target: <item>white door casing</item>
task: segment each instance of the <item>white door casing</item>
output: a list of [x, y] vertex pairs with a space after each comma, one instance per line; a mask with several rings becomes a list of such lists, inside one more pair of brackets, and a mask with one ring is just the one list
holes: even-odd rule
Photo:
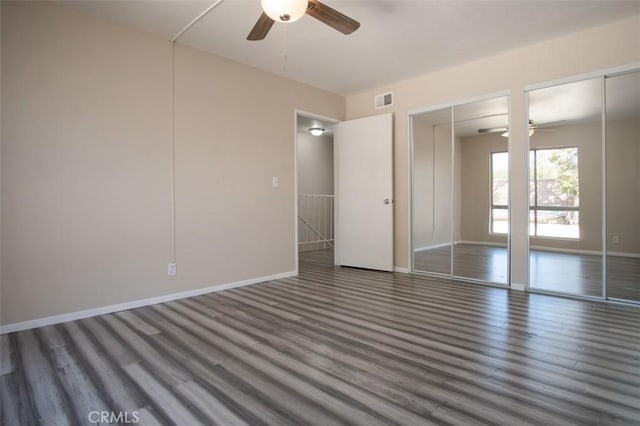
[[393, 163], [392, 114], [388, 113], [364, 118], [340, 122], [334, 128], [335, 236], [335, 264], [340, 265], [387, 271], [393, 271]]

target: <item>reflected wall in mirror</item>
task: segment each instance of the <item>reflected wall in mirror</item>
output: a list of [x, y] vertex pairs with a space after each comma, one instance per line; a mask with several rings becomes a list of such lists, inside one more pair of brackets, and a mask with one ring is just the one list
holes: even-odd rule
[[529, 184], [530, 221], [529, 225], [530, 243], [530, 288], [585, 296], [602, 297], [602, 145], [602, 78], [596, 78], [530, 91], [528, 95], [529, 103]]
[[453, 275], [456, 277], [502, 284], [508, 284], [508, 221], [509, 217], [508, 200], [509, 191], [508, 170], [508, 97], [499, 97], [461, 105], [454, 107], [454, 132], [456, 137], [455, 152], [454, 188], [455, 192], [454, 205], [455, 218], [453, 254]]
[[413, 269], [419, 271], [450, 275], [451, 269], [452, 207], [451, 188], [452, 183], [451, 144], [452, 137], [451, 108], [445, 109], [417, 115], [412, 117], [413, 143], [413, 203]]
[[499, 97], [420, 114], [412, 115], [412, 219], [413, 271], [442, 274], [468, 280], [504, 284], [508, 283], [508, 142], [506, 135], [508, 122], [508, 97]]
[[607, 242], [607, 297], [640, 302], [640, 227], [638, 223], [640, 216], [640, 71], [606, 78], [605, 82], [606, 98], [606, 132]]

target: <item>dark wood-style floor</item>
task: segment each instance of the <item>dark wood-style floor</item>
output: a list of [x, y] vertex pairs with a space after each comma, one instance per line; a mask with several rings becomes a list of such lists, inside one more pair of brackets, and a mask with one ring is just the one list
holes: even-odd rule
[[[530, 271], [530, 285], [532, 289], [560, 292], [573, 295], [602, 297], [602, 257], [597, 255], [565, 253], [537, 250], [531, 250], [529, 263]], [[507, 248], [464, 243], [454, 245], [453, 268], [455, 276], [503, 284], [507, 285]], [[607, 275], [608, 297], [632, 301], [640, 301], [640, 258], [607, 256]], [[449, 274], [451, 270], [451, 246], [444, 246], [433, 249], [415, 252], [414, 266], [416, 270]]]
[[2, 424], [87, 424], [90, 411], [136, 414], [143, 424], [302, 425], [357, 424], [361, 425], [490, 424], [518, 425], [523, 424], [640, 424], [640, 308], [559, 298], [417, 276], [340, 268], [323, 263], [321, 255], [301, 255], [301, 276], [2, 336]]

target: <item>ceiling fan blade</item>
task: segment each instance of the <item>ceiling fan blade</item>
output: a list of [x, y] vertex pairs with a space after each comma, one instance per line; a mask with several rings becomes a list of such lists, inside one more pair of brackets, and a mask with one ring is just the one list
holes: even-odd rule
[[360, 23], [330, 7], [316, 0], [308, 0], [308, 7], [306, 13], [338, 31], [344, 34], [350, 34], [359, 28]]
[[566, 120], [562, 120], [558, 121], [539, 124], [535, 123], [531, 125], [532, 128], [539, 129], [556, 126], [562, 123], [566, 123], [568, 121]]
[[263, 12], [252, 29], [247, 37], [247, 40], [254, 41], [259, 40], [263, 40], [275, 22]]
[[494, 128], [483, 128], [478, 130], [478, 133], [483, 134], [493, 133], [504, 132], [508, 131], [508, 128], [506, 127], [498, 127]]

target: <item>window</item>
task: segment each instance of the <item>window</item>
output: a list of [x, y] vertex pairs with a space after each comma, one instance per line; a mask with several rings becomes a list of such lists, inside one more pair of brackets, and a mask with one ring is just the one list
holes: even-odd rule
[[579, 239], [579, 188], [578, 165], [578, 148], [573, 146], [568, 148], [536, 149], [530, 151], [530, 235], [534, 236], [560, 238]]
[[490, 228], [490, 234], [508, 234], [508, 206], [509, 184], [508, 177], [509, 173], [508, 168], [508, 152], [497, 152], [491, 154], [491, 188], [492, 186], [491, 197]]

